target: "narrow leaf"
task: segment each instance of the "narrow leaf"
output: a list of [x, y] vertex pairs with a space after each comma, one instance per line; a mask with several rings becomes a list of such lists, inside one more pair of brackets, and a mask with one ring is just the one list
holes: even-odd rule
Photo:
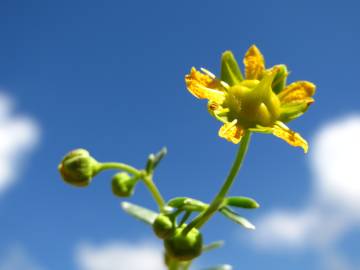
[[238, 196], [236, 197], [227, 197], [225, 200], [225, 205], [226, 205], [243, 208], [250, 209], [258, 208], [259, 206], [259, 205], [254, 199], [246, 197], [242, 197]]
[[203, 252], [207, 252], [221, 247], [224, 245], [224, 241], [218, 241], [211, 243], [207, 245], [203, 246], [202, 250]]
[[176, 208], [181, 209], [188, 211], [202, 211], [206, 209], [208, 205], [198, 200], [186, 197], [178, 197], [171, 199], [167, 204], [168, 206]]
[[167, 153], [167, 148], [165, 147], [163, 147], [155, 156], [153, 163], [153, 168], [156, 168], [160, 162], [164, 157]]
[[129, 202], [122, 202], [121, 205], [122, 209], [127, 213], [132, 216], [148, 224], [152, 225], [154, 221], [158, 214], [158, 213], [155, 212], [146, 208], [133, 204]]
[[231, 270], [233, 269], [231, 265], [225, 264], [223, 265], [221, 265], [208, 268], [204, 269], [205, 270]]
[[146, 170], [147, 172], [151, 172], [153, 170], [154, 166], [155, 156], [154, 154], [150, 154], [148, 157], [148, 158], [146, 166]]
[[235, 212], [231, 210], [231, 209], [227, 207], [224, 207], [220, 209], [220, 211], [224, 216], [237, 223], [238, 224], [242, 225], [244, 228], [254, 230], [255, 228], [255, 226], [249, 221], [245, 218], [239, 215]]

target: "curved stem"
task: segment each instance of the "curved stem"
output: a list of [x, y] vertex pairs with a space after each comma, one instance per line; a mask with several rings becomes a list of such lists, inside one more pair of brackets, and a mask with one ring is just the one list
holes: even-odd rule
[[141, 171], [129, 165], [123, 163], [113, 162], [105, 162], [107, 163], [102, 163], [101, 162], [99, 171], [101, 171], [109, 169], [116, 169], [125, 171], [131, 174], [137, 175], [141, 173]]
[[152, 175], [145, 175], [145, 176], [143, 179], [145, 184], [151, 193], [158, 206], [161, 212], [165, 205], [165, 201], [162, 196], [157, 187], [154, 183], [152, 177]]
[[211, 203], [207, 209], [200, 214], [184, 229], [183, 233], [186, 234], [194, 227], [199, 228], [204, 225], [219, 208], [223, 202], [224, 199], [232, 185], [240, 169], [248, 148], [249, 142], [250, 142], [251, 132], [247, 131], [242, 139], [234, 162], [227, 178], [224, 183], [222, 187]]
[[142, 178], [147, 188], [148, 188], [156, 202], [160, 210], [165, 206], [165, 202], [163, 198], [158, 189], [154, 183], [152, 177], [152, 175], [142, 170], [139, 170], [129, 165], [123, 163], [115, 162], [108, 162], [104, 163], [101, 163], [99, 168], [99, 172], [110, 169], [114, 169], [121, 170], [134, 175], [140, 178]]

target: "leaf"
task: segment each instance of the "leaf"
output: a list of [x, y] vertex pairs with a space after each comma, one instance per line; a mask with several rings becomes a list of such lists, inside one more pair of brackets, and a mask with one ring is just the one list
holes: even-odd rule
[[225, 205], [229, 205], [231, 206], [243, 208], [250, 209], [258, 208], [259, 206], [259, 205], [254, 199], [246, 197], [236, 196], [238, 197], [227, 197], [225, 200]]
[[199, 212], [205, 210], [208, 206], [207, 204], [195, 199], [190, 198], [186, 197], [178, 197], [171, 199], [167, 204], [168, 206], [180, 209], [187, 211], [197, 211]]
[[146, 170], [147, 172], [151, 172], [157, 167], [160, 162], [164, 157], [167, 153], [167, 149], [168, 148], [164, 147], [156, 154], [150, 154], [148, 158], [148, 160], [146, 166]]
[[244, 228], [254, 230], [255, 228], [255, 226], [249, 221], [246, 218], [242, 217], [235, 212], [231, 210], [231, 209], [227, 207], [224, 207], [220, 209], [220, 212], [226, 217], [238, 224], [242, 225]]
[[204, 245], [202, 249], [203, 252], [207, 252], [221, 247], [224, 245], [224, 241], [220, 240], [220, 241], [213, 242], [207, 245]]
[[153, 169], [154, 165], [155, 155], [151, 153], [148, 157], [148, 158], [146, 166], [146, 170], [149, 174]]
[[208, 268], [204, 269], [205, 270], [231, 270], [233, 269], [231, 265], [225, 264], [223, 265], [221, 265]]
[[160, 162], [165, 156], [167, 153], [167, 149], [168, 148], [164, 147], [155, 155], [153, 166], [154, 170]]
[[133, 204], [129, 202], [122, 202], [121, 205], [122, 209], [127, 213], [132, 216], [148, 224], [152, 225], [155, 219], [158, 215], [159, 214], [155, 212], [146, 208]]

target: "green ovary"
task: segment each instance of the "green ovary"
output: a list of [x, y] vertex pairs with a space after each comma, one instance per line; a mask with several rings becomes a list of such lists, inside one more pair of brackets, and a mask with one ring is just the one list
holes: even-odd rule
[[254, 128], [258, 125], [265, 126], [271, 126], [279, 119], [280, 113], [280, 102], [277, 96], [272, 91], [270, 87], [258, 95], [254, 90], [259, 83], [259, 80], [245, 80], [240, 84], [235, 85], [229, 88], [226, 98], [222, 106], [229, 109], [227, 116], [229, 123], [237, 118], [237, 124], [246, 129], [249, 128]]

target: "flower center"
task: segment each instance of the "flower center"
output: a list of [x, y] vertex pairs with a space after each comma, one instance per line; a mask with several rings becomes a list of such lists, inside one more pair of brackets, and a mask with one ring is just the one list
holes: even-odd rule
[[237, 119], [237, 123], [243, 128], [254, 128], [258, 125], [265, 126], [272, 126], [279, 116], [280, 112], [280, 103], [278, 97], [271, 91], [271, 86], [267, 87], [270, 89], [262, 89], [265, 91], [259, 91], [259, 85], [260, 81], [256, 80], [245, 80], [240, 83], [229, 88], [224, 102], [222, 107], [230, 109], [227, 115], [229, 122]]

